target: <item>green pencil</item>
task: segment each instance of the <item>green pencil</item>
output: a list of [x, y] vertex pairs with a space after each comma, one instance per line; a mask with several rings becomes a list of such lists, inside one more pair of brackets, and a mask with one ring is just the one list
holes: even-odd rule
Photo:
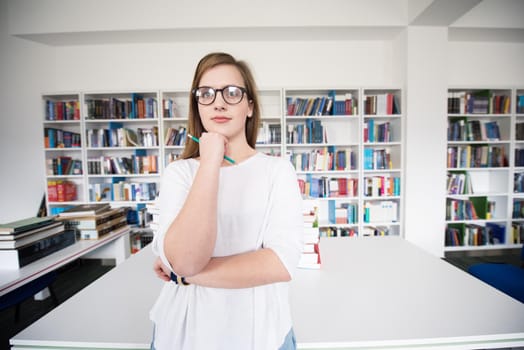
[[[190, 134], [187, 134], [188, 137], [192, 140], [197, 143], [199, 143], [199, 139], [194, 136]], [[224, 159], [231, 163], [231, 164], [235, 164], [235, 161], [231, 158], [226, 155], [224, 155]]]

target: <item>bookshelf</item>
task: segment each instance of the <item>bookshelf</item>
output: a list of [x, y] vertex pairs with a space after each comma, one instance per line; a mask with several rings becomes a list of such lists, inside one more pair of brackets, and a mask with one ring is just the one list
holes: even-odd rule
[[304, 199], [310, 201], [315, 201], [318, 208], [318, 223], [321, 236], [367, 236], [402, 235], [401, 219], [402, 141], [401, 89], [371, 89], [349, 88], [336, 90], [292, 89], [284, 90], [285, 112], [283, 128], [286, 132], [284, 153], [296, 168]]
[[259, 90], [259, 98], [261, 109], [261, 119], [256, 146], [257, 150], [264, 153], [276, 156], [282, 156], [284, 153], [284, 143], [282, 138], [283, 132], [282, 117], [283, 119], [282, 106], [282, 90], [278, 89], [274, 90], [267, 89]]
[[510, 176], [510, 184], [512, 191], [511, 202], [512, 207], [511, 218], [511, 235], [514, 243], [520, 244], [524, 243], [524, 211], [521, 204], [524, 203], [524, 87], [515, 89], [514, 101], [515, 115], [515, 122], [513, 130], [514, 132], [514, 148], [513, 167]]
[[[304, 200], [317, 202], [320, 231], [326, 236], [402, 235], [402, 149], [403, 117], [401, 110], [402, 90], [393, 88], [291, 89], [259, 89], [262, 114], [256, 148], [263, 153], [284, 157], [292, 162], [304, 191]], [[82, 92], [67, 94], [46, 94], [42, 96], [44, 107], [44, 130], [55, 128], [77, 134], [78, 142], [74, 147], [44, 147], [46, 165], [66, 156], [78, 160], [77, 169], [74, 173], [61, 175], [50, 172], [52, 165], [47, 166], [46, 181], [70, 181], [75, 187], [77, 196], [67, 201], [60, 200], [48, 201], [48, 213], [56, 213], [69, 205], [110, 200], [115, 206], [143, 206], [153, 202], [164, 168], [181, 154], [185, 143], [190, 91], [173, 89], [164, 91], [100, 92]], [[76, 111], [72, 120], [49, 115], [50, 106], [60, 105], [73, 101]]]
[[520, 149], [524, 149], [524, 142], [519, 140], [519, 124], [524, 121], [523, 115], [518, 108], [519, 95], [523, 95], [523, 89], [505, 88], [452, 88], [448, 89], [448, 115], [447, 168], [445, 252], [513, 248], [522, 245], [524, 217], [521, 213], [519, 206], [524, 197], [520, 185], [520, 177], [524, 175], [524, 167], [519, 165]]
[[175, 91], [169, 91], [161, 92], [161, 129], [160, 133], [161, 137], [161, 152], [164, 166], [166, 166], [172, 161], [178, 158], [183, 150], [187, 134], [186, 125], [187, 127], [189, 108], [189, 91]]
[[43, 100], [44, 119], [43, 124], [46, 186], [46, 197], [49, 202], [61, 203], [61, 205], [69, 205], [81, 203], [87, 201], [85, 193], [84, 159], [83, 134], [83, 125], [81, 121], [80, 106], [80, 94], [58, 94], [46, 96]]
[[[111, 202], [117, 206], [131, 206], [152, 201], [156, 193], [161, 171], [159, 164], [160, 151], [159, 142], [159, 122], [158, 93], [154, 91], [128, 92], [79, 93], [71, 94], [43, 94], [44, 116], [44, 132], [48, 213], [55, 214], [72, 205], [93, 202]], [[71, 144], [52, 141], [57, 137], [63, 137], [72, 134], [76, 141]], [[72, 118], [59, 111], [73, 104], [74, 113]], [[68, 163], [71, 159], [75, 161], [72, 172]], [[70, 196], [65, 189], [70, 188]], [[66, 194], [60, 196], [61, 191]]]
[[154, 200], [160, 176], [159, 163], [160, 150], [159, 145], [159, 127], [158, 98], [156, 92], [135, 92], [131, 93], [89, 93], [83, 94], [84, 124], [86, 139], [86, 156], [87, 198], [89, 202], [103, 202], [110, 201], [119, 205], [126, 205], [130, 203], [141, 203]]
[[364, 235], [401, 235], [401, 188], [403, 163], [402, 162], [402, 141], [403, 119], [401, 105], [402, 98], [401, 89], [363, 89], [363, 170], [362, 174], [363, 210], [363, 225]]

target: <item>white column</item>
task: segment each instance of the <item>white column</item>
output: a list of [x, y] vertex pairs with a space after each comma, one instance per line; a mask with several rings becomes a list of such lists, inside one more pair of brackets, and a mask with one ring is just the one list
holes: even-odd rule
[[406, 80], [407, 90], [406, 99], [407, 117], [405, 133], [405, 186], [404, 190], [405, 206], [405, 238], [425, 250], [437, 256], [443, 256], [445, 221], [446, 148], [447, 112], [447, 63], [448, 43], [446, 27], [410, 26], [406, 32]]

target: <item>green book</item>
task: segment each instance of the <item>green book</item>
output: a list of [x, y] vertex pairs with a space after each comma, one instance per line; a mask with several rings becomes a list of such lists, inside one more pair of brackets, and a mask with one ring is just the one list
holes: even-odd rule
[[487, 216], [489, 215], [488, 202], [488, 198], [485, 196], [481, 196], [477, 197], [470, 197], [470, 200], [473, 205], [478, 218], [481, 219], [491, 219]]
[[449, 223], [447, 226], [446, 230], [446, 234], [445, 245], [448, 246], [463, 246], [464, 244], [464, 240], [465, 226], [467, 226], [463, 223]]
[[46, 216], [48, 217], [33, 217], [27, 218], [4, 224], [0, 224], [0, 234], [8, 234], [19, 233], [47, 225], [54, 221], [54, 217]]

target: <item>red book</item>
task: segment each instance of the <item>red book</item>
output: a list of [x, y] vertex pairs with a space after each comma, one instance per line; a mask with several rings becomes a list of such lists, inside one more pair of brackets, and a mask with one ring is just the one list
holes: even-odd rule
[[387, 95], [386, 93], [387, 99], [387, 106], [386, 104], [387, 110], [387, 114], [389, 115], [393, 114], [393, 94], [389, 93]]
[[79, 101], [75, 101], [74, 104], [74, 120], [80, 120], [80, 114]]
[[339, 178], [338, 181], [339, 182], [338, 186], [339, 192], [339, 196], [346, 196], [347, 194], [347, 179], [345, 178]]
[[54, 202], [58, 201], [58, 199], [56, 181], [48, 181], [47, 185], [48, 189], [48, 201], [50, 202]]

